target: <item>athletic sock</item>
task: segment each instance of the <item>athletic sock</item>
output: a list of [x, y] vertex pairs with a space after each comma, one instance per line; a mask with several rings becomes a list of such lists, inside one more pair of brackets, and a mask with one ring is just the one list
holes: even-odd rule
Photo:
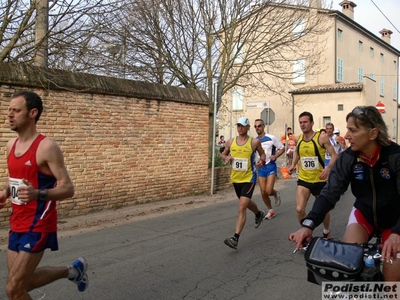
[[235, 233], [233, 237], [237, 240], [235, 241], [238, 241], [240, 236], [239, 234]]
[[76, 278], [79, 274], [78, 270], [71, 265], [69, 266], [68, 267], [68, 279], [72, 279], [71, 280]]
[[326, 234], [330, 233], [330, 229], [326, 230], [325, 228], [323, 231], [324, 234]]

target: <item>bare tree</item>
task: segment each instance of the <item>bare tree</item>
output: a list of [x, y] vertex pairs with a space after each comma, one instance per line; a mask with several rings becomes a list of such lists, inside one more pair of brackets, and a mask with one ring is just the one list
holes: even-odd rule
[[78, 61], [75, 55], [86, 53], [83, 49], [89, 44], [97, 28], [92, 19], [109, 12], [110, 1], [102, 0], [55, 0], [50, 2], [46, 0], [19, 1], [15, 0], [0, 0], [0, 17], [2, 21], [0, 27], [0, 61], [19, 62], [64, 69], [85, 69], [80, 66], [74, 65], [85, 60], [81, 57]]
[[[211, 100], [215, 92], [215, 83], [219, 83], [221, 96], [238, 86], [246, 86], [246, 91], [254, 93], [266, 92], [281, 96], [283, 102], [290, 101], [286, 92], [291, 83], [287, 79], [293, 79], [293, 64], [301, 58], [307, 61], [307, 76], [311, 77], [321, 71], [320, 53], [324, 50], [324, 37], [329, 25], [326, 19], [327, 10], [310, 8], [308, 0], [127, 0], [123, 2], [111, 0], [53, 0], [49, 6], [49, 23], [47, 32], [35, 40], [35, 31], [37, 8], [35, 1], [0, 0], [0, 16], [3, 20], [0, 26], [0, 61], [15, 61], [31, 63], [43, 49], [39, 48], [47, 43], [49, 67], [141, 80], [202, 90], [206, 90]], [[214, 118], [212, 101], [209, 102], [210, 121]], [[210, 142], [212, 138], [213, 122], [210, 122]]]
[[[287, 91], [293, 76], [293, 64], [301, 58], [307, 61], [307, 76], [311, 77], [321, 72], [321, 53], [324, 49], [324, 35], [328, 30], [329, 24], [326, 20], [327, 10], [310, 8], [309, 1], [301, 0], [162, 0], [130, 0], [119, 12], [117, 27], [111, 26], [112, 35], [124, 45], [124, 67], [128, 74], [134, 74], [135, 78], [170, 85], [176, 85], [190, 88], [206, 90], [211, 100], [214, 93], [214, 83], [219, 82], [222, 96], [233, 88], [246, 85], [246, 90], [255, 93], [265, 92], [281, 95], [283, 103], [289, 101]], [[210, 100], [210, 115], [212, 120], [213, 115], [212, 104]], [[212, 137], [212, 122], [210, 122], [210, 141]]]

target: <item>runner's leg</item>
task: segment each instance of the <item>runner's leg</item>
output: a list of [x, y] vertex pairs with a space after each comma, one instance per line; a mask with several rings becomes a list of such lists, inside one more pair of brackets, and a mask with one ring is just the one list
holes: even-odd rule
[[[246, 219], [247, 207], [255, 213], [257, 213], [258, 209], [255, 203], [249, 198], [242, 196], [241, 196], [239, 200], [238, 207], [238, 216], [236, 224], [236, 229], [235, 233], [240, 234], [243, 229], [244, 225], [245, 225]], [[256, 212], [253, 211], [256, 210]], [[254, 207], [255, 204], [255, 209]]]
[[269, 185], [268, 178], [271, 177], [271, 176], [267, 177], [259, 177], [259, 184], [262, 197], [263, 201], [267, 207], [268, 209], [272, 209], [271, 201], [269, 197]]
[[303, 186], [298, 185], [296, 191], [296, 207], [297, 217], [299, 221], [299, 222], [306, 217], [305, 209], [307, 205], [308, 200], [311, 194], [311, 191], [307, 188]]

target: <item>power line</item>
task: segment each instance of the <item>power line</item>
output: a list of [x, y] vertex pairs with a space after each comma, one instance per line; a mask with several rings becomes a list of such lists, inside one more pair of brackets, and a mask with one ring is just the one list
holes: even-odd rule
[[373, 0], [370, 1], [375, 5], [375, 6], [381, 13], [389, 22], [394, 28], [399, 34], [400, 32], [396, 27], [390, 20], [381, 10], [375, 3]]

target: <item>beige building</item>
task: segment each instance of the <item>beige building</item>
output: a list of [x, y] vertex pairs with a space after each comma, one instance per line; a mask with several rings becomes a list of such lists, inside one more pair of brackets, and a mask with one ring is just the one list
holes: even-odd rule
[[[278, 95], [252, 96], [247, 98], [245, 89], [226, 94], [223, 99], [224, 104], [231, 109], [221, 113], [219, 124], [219, 133], [229, 138], [237, 134], [235, 123], [238, 117], [247, 116], [253, 124], [255, 119], [260, 118], [262, 111], [269, 107], [274, 113], [275, 117], [272, 124], [266, 129], [272, 134], [279, 137], [283, 134], [286, 126], [293, 127], [295, 134], [300, 133], [298, 122], [298, 115], [304, 111], [310, 111], [314, 116], [314, 129], [324, 127], [326, 123], [331, 122], [341, 130], [341, 135], [345, 135], [346, 127], [345, 117], [355, 106], [368, 105], [376, 106], [378, 102], [385, 107], [385, 111], [382, 115], [388, 127], [390, 136], [395, 141], [399, 140], [398, 119], [398, 69], [400, 51], [391, 46], [390, 41], [392, 32], [388, 29], [381, 29], [379, 37], [354, 21], [357, 5], [351, 1], [344, 1], [340, 3], [343, 11], [321, 9], [321, 1], [309, 1], [316, 12], [324, 16], [328, 29], [323, 36], [317, 38], [315, 43], [304, 47], [318, 47], [323, 44], [324, 49], [321, 53], [323, 63], [319, 68], [318, 75], [308, 76], [312, 63], [299, 59], [297, 65], [292, 65], [293, 73], [293, 78], [287, 82], [287, 92], [291, 97], [291, 103], [283, 103]], [[237, 108], [236, 103], [238, 96], [242, 102], [241, 107]], [[250, 135], [256, 136], [255, 129], [251, 128]]]

